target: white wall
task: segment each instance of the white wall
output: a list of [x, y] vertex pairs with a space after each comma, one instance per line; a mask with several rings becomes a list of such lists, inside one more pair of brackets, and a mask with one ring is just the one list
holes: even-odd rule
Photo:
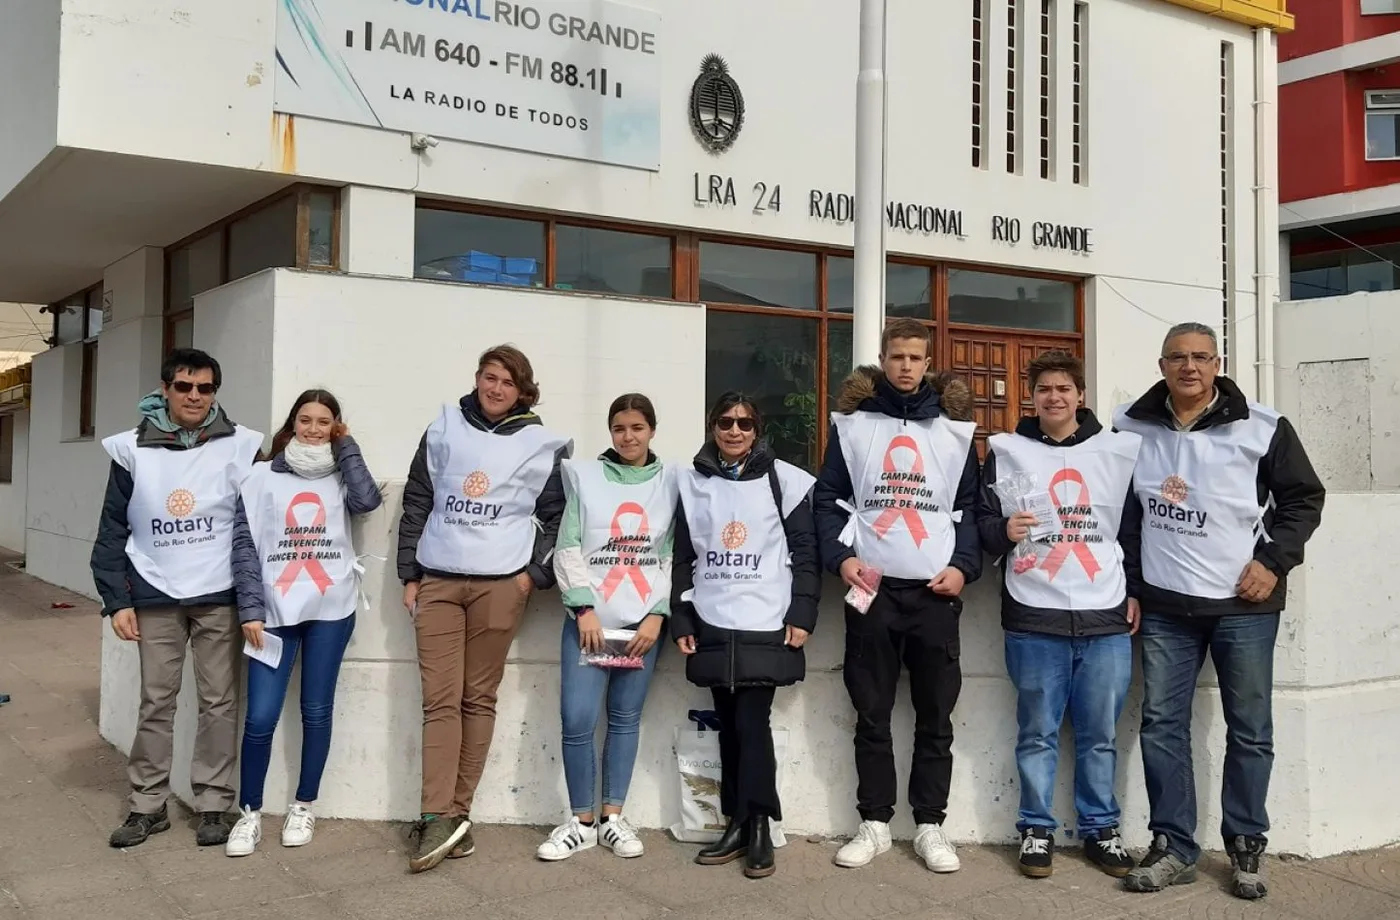
[[48, 155], [56, 143], [59, 96], [60, 18], [61, 0], [22, 0], [5, 4], [0, 13], [0, 123], [6, 127], [0, 145], [0, 200]]

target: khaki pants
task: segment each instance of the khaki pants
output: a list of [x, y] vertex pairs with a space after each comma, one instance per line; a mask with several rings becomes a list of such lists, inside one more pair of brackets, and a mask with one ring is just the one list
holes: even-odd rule
[[423, 705], [422, 814], [467, 816], [487, 759], [494, 728], [498, 687], [503, 676], [507, 655], [528, 598], [514, 578], [441, 578], [427, 575], [420, 584], [414, 621], [418, 647]]
[[130, 811], [147, 814], [159, 811], [170, 795], [170, 773], [173, 755], [173, 728], [187, 645], [192, 649], [198, 702], [197, 725], [190, 775], [195, 811], [228, 811], [235, 802], [235, 771], [237, 756], [238, 679], [241, 671], [241, 631], [236, 610], [228, 606], [171, 606], [138, 609], [141, 698], [136, 734], [129, 757], [128, 772], [132, 788]]

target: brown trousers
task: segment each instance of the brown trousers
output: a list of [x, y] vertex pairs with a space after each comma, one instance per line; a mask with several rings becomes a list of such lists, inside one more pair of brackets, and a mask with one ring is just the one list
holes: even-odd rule
[[529, 596], [513, 578], [444, 578], [426, 575], [420, 584], [415, 621], [423, 699], [422, 814], [468, 816], [489, 752], [495, 722], [497, 694], [511, 645]]

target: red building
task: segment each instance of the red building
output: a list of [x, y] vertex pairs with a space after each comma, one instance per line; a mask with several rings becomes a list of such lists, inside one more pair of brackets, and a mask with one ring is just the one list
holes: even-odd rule
[[1296, 16], [1296, 31], [1279, 35], [1279, 163], [1280, 227], [1286, 238], [1285, 256], [1293, 300], [1367, 291], [1400, 289], [1400, 195], [1400, 0], [1291, 0], [1290, 11]]

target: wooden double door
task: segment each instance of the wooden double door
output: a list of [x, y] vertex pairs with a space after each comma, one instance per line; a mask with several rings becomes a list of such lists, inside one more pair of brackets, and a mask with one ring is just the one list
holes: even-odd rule
[[945, 338], [945, 350], [942, 366], [965, 378], [969, 384], [973, 397], [979, 455], [985, 457], [985, 440], [991, 434], [1013, 430], [1021, 417], [1035, 413], [1026, 370], [1030, 362], [1041, 353], [1052, 350], [1065, 350], [1082, 357], [1082, 338], [1076, 335], [1046, 335], [1015, 330], [963, 329], [952, 327]]

